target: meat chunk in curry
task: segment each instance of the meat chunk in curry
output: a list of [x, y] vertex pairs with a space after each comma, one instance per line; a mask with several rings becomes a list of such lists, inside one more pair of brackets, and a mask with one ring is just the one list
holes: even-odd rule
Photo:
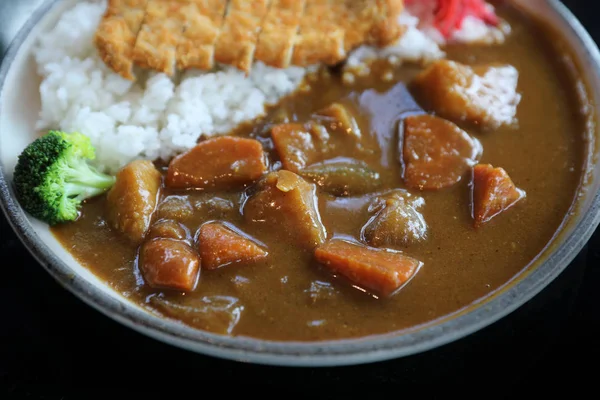
[[262, 224], [278, 230], [283, 237], [287, 237], [297, 245], [307, 249], [312, 249], [326, 240], [326, 230], [321, 220], [316, 197], [316, 185], [309, 183], [293, 172], [283, 170], [270, 173], [259, 183], [255, 193], [251, 195], [245, 203], [243, 212], [246, 220], [258, 224]]
[[473, 168], [472, 199], [473, 215], [475, 227], [480, 226], [511, 207], [526, 196], [524, 191], [516, 187], [512, 180], [503, 168], [495, 168], [491, 165], [487, 164], [478, 164]]
[[416, 77], [412, 84], [413, 91], [423, 107], [433, 111], [438, 115], [456, 122], [464, 122], [478, 126], [485, 130], [491, 130], [496, 129], [503, 125], [511, 125], [515, 120], [517, 106], [521, 99], [521, 95], [517, 92], [518, 72], [512, 65], [484, 65], [472, 67], [451, 60], [441, 60], [434, 63]]
[[143, 239], [150, 225], [152, 217], [156, 207], [158, 195], [162, 180], [162, 176], [151, 161], [137, 160], [127, 165], [118, 172], [116, 182], [107, 195], [107, 218], [110, 224], [117, 230], [121, 232], [133, 242], [140, 243]]
[[480, 143], [454, 124], [438, 117], [429, 115], [408, 116], [404, 121], [404, 142], [403, 147], [404, 179], [407, 187], [423, 190], [434, 190], [446, 188], [459, 182], [475, 163], [480, 156], [482, 151]]

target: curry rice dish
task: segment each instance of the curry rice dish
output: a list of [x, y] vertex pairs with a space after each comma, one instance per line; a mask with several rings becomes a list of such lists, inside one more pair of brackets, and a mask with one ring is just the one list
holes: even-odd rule
[[[494, 10], [512, 29], [503, 43], [492, 45], [446, 43], [444, 58], [424, 65], [373, 60], [351, 83], [342, 78], [344, 65], [322, 65], [316, 72], [308, 73], [301, 88], [270, 107], [265, 115], [218, 136], [200, 139], [196, 146], [168, 160], [134, 160], [119, 170], [110, 189], [84, 202], [75, 221], [52, 225], [52, 232], [73, 256], [118, 292], [146, 309], [206, 331], [266, 339], [309, 341], [361, 337], [412, 328], [457, 312], [492, 294], [531, 264], [559, 231], [573, 204], [582, 181], [585, 149], [586, 119], [575, 85], [576, 73], [562, 62], [569, 57], [555, 33], [505, 4]], [[208, 2], [204, 16], [227, 32], [229, 18], [244, 1]], [[152, 2], [113, 2], [109, 4], [139, 4], [138, 8], [126, 10], [136, 15], [136, 24], [148, 24]], [[261, 11], [264, 21], [282, 8], [323, 2], [274, 2]], [[135, 56], [109, 65], [128, 76], [131, 62], [145, 62], [135, 57], [137, 44], [126, 52]], [[219, 60], [219, 34], [195, 50], [211, 53]], [[256, 49], [237, 53], [260, 59], [262, 38], [271, 38], [268, 28], [256, 38]], [[294, 9], [288, 15], [296, 21], [288, 32], [302, 36], [303, 14]], [[171, 48], [167, 65], [185, 66], [177, 48]], [[295, 49], [287, 49], [282, 64], [294, 63]], [[389, 10], [384, 7], [373, 21], [378, 25]], [[244, 69], [251, 64], [238, 59], [230, 61]], [[347, 2], [343, 4], [392, 4], [388, 2]], [[348, 44], [348, 32], [338, 38]], [[149, 48], [158, 51], [159, 46], [148, 42]], [[103, 18], [99, 32], [109, 23]], [[124, 46], [135, 42], [119, 39]]]

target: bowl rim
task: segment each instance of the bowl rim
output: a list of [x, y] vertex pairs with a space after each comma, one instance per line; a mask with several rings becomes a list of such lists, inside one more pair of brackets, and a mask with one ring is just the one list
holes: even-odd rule
[[[424, 327], [414, 331], [404, 331], [362, 338], [313, 342], [291, 342], [269, 341], [240, 336], [230, 337], [197, 330], [181, 323], [154, 315], [131, 304], [124, 299], [120, 301], [107, 295], [93, 284], [78, 276], [41, 241], [28, 222], [27, 217], [14, 197], [2, 163], [0, 163], [0, 205], [10, 225], [30, 253], [57, 282], [85, 303], [112, 319], [143, 334], [163, 342], [202, 354], [225, 359], [265, 365], [318, 367], [362, 364], [398, 358], [427, 351], [467, 336], [493, 323], [512, 312], [535, 296], [561, 273], [582, 249], [600, 223], [600, 190], [590, 195], [592, 199], [589, 209], [582, 214], [582, 218], [546, 259], [518, 282], [496, 295], [484, 300], [484, 306], [473, 307], [468, 311], [436, 323], [429, 323]], [[549, 0], [548, 4], [567, 25], [580, 43], [587, 59], [592, 66], [596, 81], [600, 83], [600, 51], [589, 34], [572, 13], [559, 0]], [[45, 0], [28, 19], [14, 38], [4, 56], [0, 69], [0, 114], [3, 110], [1, 101], [5, 80], [15, 58], [32, 29], [60, 0]]]

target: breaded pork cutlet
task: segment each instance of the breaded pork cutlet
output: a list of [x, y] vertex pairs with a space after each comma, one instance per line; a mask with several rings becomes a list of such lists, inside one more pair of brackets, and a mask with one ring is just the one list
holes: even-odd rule
[[299, 31], [296, 40], [292, 61], [293, 65], [306, 66], [317, 63], [323, 63], [333, 65], [345, 59], [350, 51], [363, 44], [382, 46], [390, 44], [400, 37], [403, 31], [397, 20], [404, 7], [403, 0], [307, 0]]
[[228, 5], [224, 23], [215, 46], [215, 60], [220, 63], [228, 65], [232, 65], [243, 71], [249, 71], [253, 62], [259, 33], [264, 19], [268, 12], [271, 0], [230, 0]]
[[133, 80], [134, 77], [132, 73], [133, 61], [132, 55], [138, 34], [143, 21], [148, 0], [108, 0], [107, 9], [100, 23], [95, 35], [95, 44], [102, 59], [108, 67], [127, 79]]
[[292, 64], [299, 66], [307, 66], [319, 63], [334, 64], [341, 61], [346, 57], [346, 53], [344, 45], [344, 39], [345, 33], [340, 16], [335, 13], [337, 0], [308, 0], [300, 24], [299, 30], [295, 40], [295, 45], [292, 57]]
[[278, 68], [286, 68], [290, 66], [294, 47], [301, 20], [307, 0], [273, 0], [270, 8], [263, 22], [255, 54], [255, 59], [261, 61], [270, 66]]
[[375, 0], [376, 8], [374, 18], [375, 23], [373, 25], [370, 33], [368, 42], [378, 46], [383, 47], [392, 43], [399, 39], [406, 30], [406, 26], [399, 24], [398, 18], [404, 9], [404, 0]]
[[274, 0], [262, 26], [255, 58], [271, 66], [285, 68], [291, 64], [303, 66], [319, 63], [334, 64], [343, 60], [351, 50], [362, 44], [386, 45], [400, 37], [402, 30], [396, 19], [403, 9], [403, 0]]
[[223, 24], [226, 10], [228, 4], [228, 0], [189, 0], [187, 4], [181, 9], [183, 20], [183, 30], [181, 38], [177, 48], [177, 67], [182, 70], [192, 68], [196, 68], [202, 70], [211, 70], [214, 66], [214, 54], [215, 45]]
[[339, 2], [339, 5], [334, 12], [339, 13], [340, 17], [340, 21], [344, 28], [345, 32], [345, 45], [346, 51], [350, 51], [355, 48], [363, 44], [368, 44], [382, 47], [390, 44], [397, 40], [406, 29], [398, 23], [398, 17], [404, 8], [404, 0], [346, 0]]
[[109, 67], [128, 79], [134, 79], [131, 70], [133, 64], [172, 75], [176, 69], [183, 70], [191, 68], [210, 70], [217, 63], [233, 66], [248, 73], [254, 61], [261, 61], [276, 68], [285, 68], [291, 65], [306, 66], [323, 63], [331, 66], [343, 61], [351, 50], [363, 44], [382, 46], [393, 43], [404, 31], [398, 22], [398, 16], [403, 9], [403, 0], [143, 0], [112, 0], [99, 29], [96, 42], [103, 59]]
[[151, 69], [171, 75], [175, 72], [177, 46], [180, 42], [182, 37], [184, 26], [184, 21], [182, 17], [182, 8], [187, 5], [188, 1], [166, 0], [149, 0], [147, 5], [145, 17], [136, 42], [133, 52], [133, 61], [141, 67]]

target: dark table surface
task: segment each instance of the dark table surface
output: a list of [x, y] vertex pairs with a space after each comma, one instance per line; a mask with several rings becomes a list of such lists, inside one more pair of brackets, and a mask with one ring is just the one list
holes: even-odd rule
[[[3, 274], [0, 283], [0, 398], [90, 398], [90, 393], [156, 392], [190, 388], [202, 396], [203, 388], [215, 386], [215, 382], [238, 382], [240, 387], [253, 383], [286, 385], [291, 393], [324, 385], [377, 384], [394, 383], [408, 389], [413, 385], [420, 388], [459, 387], [463, 393], [476, 392], [484, 396], [520, 387], [557, 389], [562, 386], [572, 389], [597, 388], [600, 348], [600, 230], [596, 233], [588, 245], [566, 271], [539, 295], [503, 320], [462, 340], [422, 354], [402, 359], [368, 365], [338, 368], [281, 368], [241, 364], [202, 356], [174, 348], [127, 329], [90, 308], [61, 287], [36, 263], [11, 230], [4, 217], [0, 215], [0, 262]], [[24, 18], [7, 18], [9, 9], [32, 10], [38, 0], [0, 0], [0, 19], [4, 43], [19, 28]], [[600, 29], [590, 0], [563, 1], [580, 19], [596, 39], [600, 41]]]

